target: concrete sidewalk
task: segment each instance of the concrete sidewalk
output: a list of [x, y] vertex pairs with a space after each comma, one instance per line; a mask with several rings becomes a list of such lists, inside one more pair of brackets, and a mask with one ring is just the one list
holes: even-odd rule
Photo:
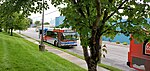
[[[45, 45], [45, 48], [49, 51], [47, 52], [51, 52], [69, 61], [87, 70], [88, 70], [85, 60], [83, 60], [72, 55], [58, 49], [56, 49], [52, 47]], [[18, 34], [19, 35], [29, 41], [39, 45], [39, 42], [37, 41], [22, 35]], [[98, 66], [97, 69], [97, 71], [110, 71], [108, 70]]]

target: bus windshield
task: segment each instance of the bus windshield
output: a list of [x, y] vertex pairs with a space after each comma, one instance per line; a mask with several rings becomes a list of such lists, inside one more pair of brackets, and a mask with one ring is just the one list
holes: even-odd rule
[[77, 33], [75, 32], [66, 32], [64, 33], [63, 34], [63, 39], [66, 40], [77, 40]]

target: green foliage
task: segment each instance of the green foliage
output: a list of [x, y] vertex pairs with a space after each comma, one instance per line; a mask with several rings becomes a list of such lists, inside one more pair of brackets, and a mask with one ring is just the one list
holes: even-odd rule
[[30, 23], [30, 25], [33, 24], [33, 20], [30, 18], [28, 18], [28, 19]]
[[[101, 0], [101, 9], [99, 12], [101, 13], [100, 17], [100, 21], [98, 25], [96, 26], [102, 31], [98, 33], [100, 33], [105, 36], [109, 37], [113, 39], [118, 33], [122, 33], [126, 35], [127, 36], [129, 36], [129, 34], [134, 34], [134, 37], [142, 41], [141, 38], [144, 39], [147, 37], [145, 33], [144, 31], [143, 33], [143, 28], [146, 28], [147, 31], [150, 32], [150, 24], [147, 24], [146, 18], [150, 18], [150, 6], [147, 4], [146, 3], [147, 1], [145, 0], [144, 3], [140, 3], [133, 1], [135, 0], [130, 1], [124, 0], [125, 1], [119, 0]], [[58, 9], [62, 12], [60, 13], [65, 16], [65, 21], [63, 25], [65, 25], [64, 27], [67, 25], [71, 26], [72, 28], [78, 30], [76, 31], [80, 33], [81, 36], [82, 34], [84, 38], [83, 40], [83, 44], [87, 45], [89, 45], [84, 43], [88, 43], [90, 42], [85, 40], [87, 40], [92, 36], [91, 32], [93, 28], [92, 27], [96, 20], [97, 12], [98, 14], [95, 1], [87, 0], [76, 1], [76, 0], [71, 1], [67, 0], [52, 0], [52, 2], [51, 3], [55, 6], [60, 8]], [[128, 18], [126, 20], [121, 17], [124, 16], [128, 16]], [[60, 7], [61, 4], [65, 4], [65, 7]], [[119, 10], [121, 10], [124, 12], [119, 12]], [[139, 34], [142, 36], [135, 36]], [[121, 30], [116, 30], [119, 29]]]
[[21, 14], [15, 13], [14, 12], [14, 17], [15, 17], [13, 21], [15, 21], [13, 23], [15, 31], [16, 30], [25, 30], [29, 27], [30, 23], [29, 19], [25, 17], [21, 16]]
[[41, 14], [42, 8], [48, 9], [49, 8], [46, 0], [44, 3], [44, 5], [43, 7], [42, 0], [16, 0], [18, 1], [14, 0], [2, 0], [2, 3], [0, 5], [0, 13], [3, 13], [4, 15], [9, 14], [10, 15], [15, 12], [20, 13], [20, 10], [24, 16], [29, 16], [31, 12], [32, 13], [35, 13], [40, 12]]
[[36, 26], [40, 26], [41, 25], [40, 21], [35, 21]]
[[15, 30], [26, 30], [28, 28], [29, 24], [29, 23], [28, 19], [20, 14], [16, 13], [11, 14], [13, 15], [6, 15], [6, 16], [2, 18], [1, 23], [2, 21], [2, 26], [4, 29], [8, 29], [8, 31], [11, 27], [12, 28]]
[[[132, 34], [134, 38], [139, 40], [142, 41], [147, 38], [149, 38], [150, 40], [150, 36], [145, 33], [150, 32], [150, 24], [147, 23], [146, 19], [149, 18], [150, 18], [150, 5], [148, 5], [146, 0], [142, 3], [137, 2], [134, 0], [52, 0], [51, 2], [54, 6], [59, 8], [59, 10], [61, 13], [61, 15], [65, 16], [64, 25], [68, 27], [72, 27], [72, 29], [74, 29], [79, 33], [81, 41], [81, 45], [84, 47], [88, 47], [89, 45], [91, 55], [90, 53], [89, 55], [86, 48], [83, 49], [84, 51], [85, 60], [89, 62], [86, 63], [90, 63], [89, 61], [93, 59], [95, 62], [99, 60], [100, 59], [99, 50], [101, 50], [99, 41], [101, 36], [103, 36], [110, 37], [111, 39], [115, 37], [115, 35], [122, 33], [128, 36], [131, 34]], [[61, 4], [65, 5], [65, 7], [60, 7]], [[128, 17], [126, 19], [122, 18], [124, 17]], [[122, 10], [122, 12], [119, 11]], [[95, 68], [90, 68], [93, 69]], [[140, 37], [139, 35], [140, 33]]]
[[116, 41], [116, 44], [120, 44], [120, 42], [118, 41]]
[[45, 22], [44, 25], [51, 25], [47, 22]]
[[0, 22], [0, 32], [2, 32], [2, 24]]
[[123, 42], [123, 45], [128, 45], [128, 43], [127, 42]]
[[97, 65], [107, 69], [111, 71], [123, 71], [119, 69], [108, 65], [103, 64], [99, 64]]
[[[28, 25], [25, 23], [29, 23], [30, 21], [30, 24], [32, 24], [32, 20], [31, 19], [27, 19], [29, 20], [27, 21], [26, 17], [30, 15], [32, 14], [30, 13], [35, 13], [40, 12], [41, 14], [42, 9], [47, 9], [49, 8], [47, 2], [48, 1], [36, 0], [0, 0], [0, 21], [1, 21], [0, 23], [3, 23], [2, 26], [6, 32], [10, 30], [9, 29], [13, 30], [11, 29], [23, 30], [27, 28], [26, 26], [28, 26], [29, 28], [29, 24]], [[17, 17], [13, 15], [16, 13], [17, 13], [21, 15], [22, 16]], [[14, 19], [20, 19], [15, 21], [14, 20]], [[13, 22], [18, 22], [16, 23], [11, 23]], [[20, 24], [21, 23], [23, 24]]]

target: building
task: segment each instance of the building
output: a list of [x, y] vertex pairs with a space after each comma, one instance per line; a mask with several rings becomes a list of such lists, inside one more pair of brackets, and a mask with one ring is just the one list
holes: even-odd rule
[[60, 17], [56, 17], [55, 20], [55, 26], [58, 26], [64, 22], [62, 21], [66, 18], [63, 16], [58, 16]]
[[[115, 39], [111, 39], [104, 36], [103, 38], [102, 36], [102, 40], [105, 41], [109, 41], [114, 42], [118, 41], [122, 43], [125, 42], [127, 42], [129, 45], [130, 41], [129, 38], [131, 37], [129, 36], [125, 36], [125, 35], [120, 33], [120, 34], [117, 35], [113, 38]], [[146, 22], [150, 24], [150, 18], [146, 19], [148, 21]], [[126, 20], [121, 20], [124, 21]], [[118, 30], [119, 30], [119, 29], [118, 28]]]

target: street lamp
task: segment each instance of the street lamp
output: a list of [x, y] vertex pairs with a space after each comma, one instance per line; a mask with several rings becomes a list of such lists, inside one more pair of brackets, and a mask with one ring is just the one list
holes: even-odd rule
[[41, 38], [41, 42], [39, 46], [39, 51], [45, 51], [45, 46], [43, 42], [43, 37], [44, 31], [43, 30], [44, 18], [44, 0], [43, 1], [43, 7], [42, 20], [42, 31]]

